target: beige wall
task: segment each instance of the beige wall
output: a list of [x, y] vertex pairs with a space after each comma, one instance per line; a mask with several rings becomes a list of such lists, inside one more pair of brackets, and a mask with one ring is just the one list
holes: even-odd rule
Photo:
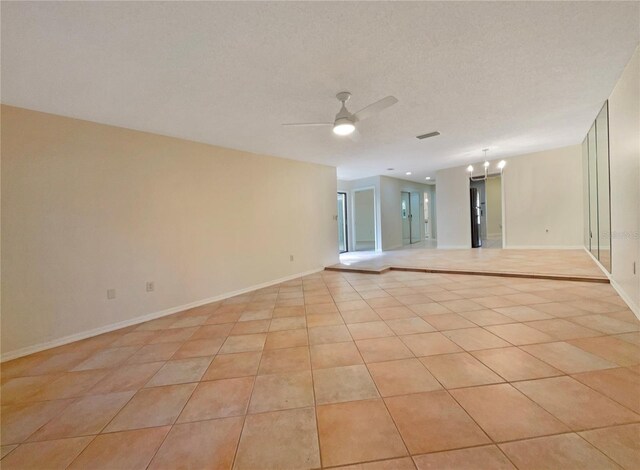
[[486, 215], [487, 235], [491, 237], [500, 237], [502, 233], [502, 208], [501, 185], [501, 177], [494, 177], [492, 178], [488, 178], [485, 183], [486, 205], [485, 204]]
[[[614, 286], [640, 318], [640, 84], [640, 47], [636, 51], [609, 98], [609, 134], [610, 156], [612, 247], [612, 282]], [[636, 266], [635, 274], [633, 268], [634, 262]]]
[[437, 248], [471, 248], [470, 209], [469, 178], [465, 167], [455, 167], [438, 171], [436, 175], [437, 193], [436, 207], [438, 216], [437, 227]]
[[401, 194], [403, 191], [410, 192], [416, 192], [420, 194], [420, 207], [415, 211], [419, 216], [420, 240], [424, 240], [424, 192], [430, 189], [428, 185], [386, 176], [381, 176], [381, 204], [382, 214], [381, 221], [382, 243], [384, 250], [396, 249], [402, 247], [403, 243], [403, 222], [401, 210]]
[[[504, 244], [506, 248], [582, 248], [583, 211], [581, 145], [566, 147], [509, 158], [502, 177], [504, 204], [505, 239]], [[469, 182], [466, 167], [456, 167], [437, 172], [438, 248], [470, 248]], [[498, 161], [491, 161], [491, 171], [495, 169]]]
[[[336, 191], [336, 168], [258, 155], [42, 113], [2, 105], [2, 352], [5, 359], [17, 351], [23, 352], [117, 324], [130, 322], [137, 318], [316, 269], [337, 262]], [[117, 299], [106, 300], [106, 290], [116, 288]], [[145, 282], [155, 281], [155, 293], [146, 293]]]

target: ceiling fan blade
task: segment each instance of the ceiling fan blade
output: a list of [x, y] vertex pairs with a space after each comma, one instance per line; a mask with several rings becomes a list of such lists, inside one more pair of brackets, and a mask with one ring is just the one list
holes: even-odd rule
[[312, 122], [308, 123], [285, 123], [281, 124], [284, 126], [295, 127], [300, 127], [321, 126], [331, 126], [335, 123], [329, 122]]
[[389, 107], [398, 102], [396, 98], [392, 96], [388, 96], [384, 98], [371, 104], [357, 112], [354, 115], [358, 121], [365, 119]]
[[361, 135], [357, 128], [357, 126], [352, 133], [348, 136], [350, 140], [357, 143], [358, 142], [361, 140]]

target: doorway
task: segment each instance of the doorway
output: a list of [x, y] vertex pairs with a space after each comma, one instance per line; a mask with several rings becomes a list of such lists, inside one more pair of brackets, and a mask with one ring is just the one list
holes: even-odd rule
[[401, 191], [401, 213], [402, 219], [403, 245], [408, 245], [421, 241], [420, 210], [421, 194], [417, 192], [411, 192]]
[[347, 212], [347, 194], [344, 192], [337, 192], [337, 210], [338, 232], [338, 241], [339, 253], [344, 253], [348, 251], [348, 235]]
[[358, 189], [353, 191], [353, 199], [352, 203], [353, 207], [353, 251], [370, 251], [375, 250], [376, 242], [375, 191], [372, 187], [364, 189]]
[[501, 175], [489, 175], [486, 180], [470, 181], [470, 201], [471, 223], [471, 244], [472, 248], [502, 248], [502, 198]]

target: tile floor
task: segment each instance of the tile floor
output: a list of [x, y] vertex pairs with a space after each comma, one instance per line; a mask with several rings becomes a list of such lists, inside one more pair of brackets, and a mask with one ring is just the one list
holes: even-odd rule
[[371, 275], [327, 271], [2, 364], [1, 467], [6, 470], [17, 468], [125, 469], [190, 468], [282, 469], [321, 468], [384, 469], [577, 469], [640, 468], [640, 325], [609, 284], [402, 272]]
[[381, 269], [388, 266], [459, 270], [464, 271], [502, 273], [575, 276], [606, 278], [602, 271], [584, 250], [536, 250], [489, 248], [440, 250], [419, 243], [398, 249], [379, 252], [348, 252], [340, 255], [340, 263], [333, 267], [341, 268]]

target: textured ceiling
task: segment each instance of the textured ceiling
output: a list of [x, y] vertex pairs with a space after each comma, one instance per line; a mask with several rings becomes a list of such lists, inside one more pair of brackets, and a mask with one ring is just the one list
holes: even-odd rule
[[[640, 40], [640, 4], [636, 2], [412, 2], [408, 3], [228, 2], [159, 3], [143, 2], [2, 2], [2, 103], [255, 152], [337, 166], [341, 179], [387, 174], [422, 181], [438, 169], [480, 161], [482, 148], [489, 147], [491, 159], [579, 143]], [[282, 128], [283, 122], [332, 120], [339, 107], [333, 95], [345, 89], [354, 94], [348, 106], [354, 111], [386, 95], [395, 95], [400, 103], [359, 125], [360, 141], [335, 137], [329, 128]], [[443, 135], [422, 141], [414, 136], [436, 130]]]

